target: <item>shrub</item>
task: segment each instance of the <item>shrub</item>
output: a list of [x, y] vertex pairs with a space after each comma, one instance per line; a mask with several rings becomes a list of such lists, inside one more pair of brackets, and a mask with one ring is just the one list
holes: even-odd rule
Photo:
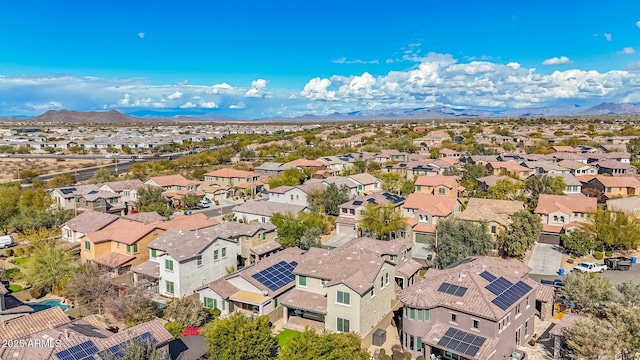
[[393, 346], [392, 344], [391, 351], [394, 352], [402, 352], [402, 346], [399, 344], [394, 344]]
[[602, 260], [604, 256], [602, 252], [599, 251], [595, 251], [593, 255], [596, 260]]
[[5, 255], [5, 257], [9, 257], [14, 256], [14, 250], [12, 249], [6, 249], [4, 253]]
[[404, 360], [410, 360], [412, 359], [412, 355], [411, 353], [407, 351], [408, 352], [404, 352]]
[[614, 254], [610, 251], [606, 251], [605, 254], [606, 257], [612, 257], [613, 255]]
[[417, 357], [416, 360], [425, 360], [425, 357], [421, 355]]
[[168, 322], [165, 324], [165, 328], [174, 338], [178, 338], [182, 336], [182, 332], [183, 332], [185, 328], [181, 325], [175, 322]]
[[59, 157], [54, 160], [57, 162], [63, 162], [66, 160], [63, 158], [59, 158]]
[[29, 291], [30, 296], [36, 299], [41, 298], [43, 295], [44, 297], [44, 291], [41, 289], [35, 288], [31, 288]]
[[404, 353], [400, 351], [393, 351], [392, 358], [392, 360], [404, 360]]
[[392, 358], [388, 355], [384, 355], [382, 358], [382, 360], [392, 360]]
[[572, 264], [574, 263], [574, 259], [570, 258], [568, 260], [567, 258], [567, 263]]
[[16, 248], [14, 252], [14, 256], [19, 257], [20, 257], [24, 256], [25, 252], [24, 248], [20, 247], [18, 248]]

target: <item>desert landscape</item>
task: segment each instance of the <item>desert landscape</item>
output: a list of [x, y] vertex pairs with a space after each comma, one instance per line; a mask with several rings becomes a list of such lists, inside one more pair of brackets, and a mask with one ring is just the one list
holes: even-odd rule
[[19, 170], [22, 171], [27, 169], [36, 171], [41, 175], [86, 168], [110, 163], [110, 160], [69, 160], [65, 159], [62, 161], [55, 159], [45, 159], [1, 158], [0, 161], [0, 183], [5, 182], [13, 181], [17, 180]]

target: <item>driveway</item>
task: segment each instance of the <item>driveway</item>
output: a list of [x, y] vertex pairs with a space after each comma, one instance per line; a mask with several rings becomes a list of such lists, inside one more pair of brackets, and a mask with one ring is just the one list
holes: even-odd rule
[[562, 252], [557, 250], [558, 249], [558, 245], [540, 243], [536, 243], [528, 264], [533, 269], [529, 274], [544, 275], [556, 275], [562, 263]]

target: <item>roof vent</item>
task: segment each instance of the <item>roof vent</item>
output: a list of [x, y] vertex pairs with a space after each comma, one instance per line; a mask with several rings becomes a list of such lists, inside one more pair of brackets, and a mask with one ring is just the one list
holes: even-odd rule
[[425, 292], [421, 289], [416, 289], [415, 293], [418, 294], [422, 294]]

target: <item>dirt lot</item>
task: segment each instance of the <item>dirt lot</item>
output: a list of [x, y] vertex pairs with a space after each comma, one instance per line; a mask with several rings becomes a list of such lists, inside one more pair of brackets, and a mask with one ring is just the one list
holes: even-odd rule
[[60, 172], [77, 169], [80, 169], [103, 164], [110, 163], [110, 160], [100, 160], [96, 161], [92, 160], [77, 160], [65, 159], [65, 161], [56, 161], [56, 159], [22, 159], [0, 158], [0, 182], [5, 182], [17, 180], [18, 173], [18, 169], [23, 170], [30, 169], [38, 171], [41, 175], [46, 174]]

